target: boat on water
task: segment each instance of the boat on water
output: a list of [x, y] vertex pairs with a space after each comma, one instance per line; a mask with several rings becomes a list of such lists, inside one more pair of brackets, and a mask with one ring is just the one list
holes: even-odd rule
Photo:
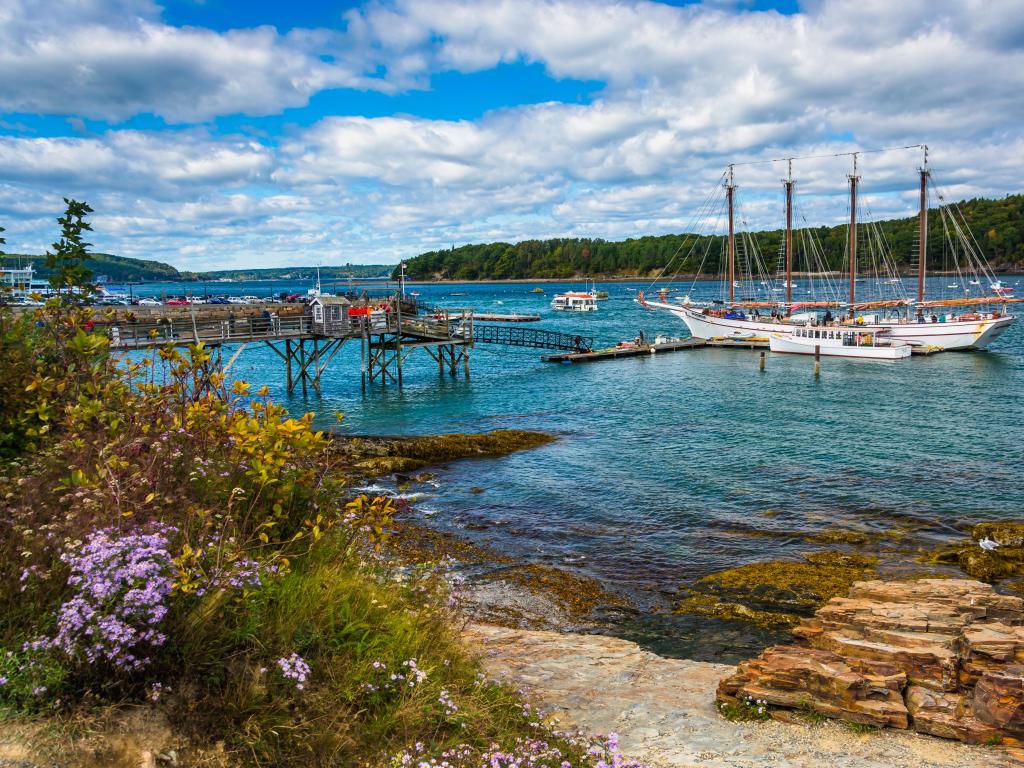
[[[897, 277], [895, 265], [882, 240], [869, 231], [859, 237], [857, 217], [860, 180], [857, 169], [858, 152], [853, 152], [853, 173], [849, 175], [850, 215], [848, 230], [846, 287], [824, 280], [809, 291], [808, 301], [794, 301], [792, 276], [794, 264], [792, 160], [784, 183], [786, 196], [786, 227], [779, 271], [784, 273], [783, 288], [772, 286], [764, 299], [736, 298], [737, 270], [752, 278], [770, 273], [760, 259], [755, 238], [749, 233], [736, 234], [734, 226], [735, 189], [733, 165], [724, 176], [729, 228], [721, 250], [725, 259], [723, 299], [715, 303], [695, 303], [687, 295], [671, 304], [662, 293], [660, 301], [647, 301], [641, 291], [636, 300], [651, 309], [667, 311], [684, 321], [693, 336], [700, 339], [765, 337], [771, 334], [787, 335], [811, 316], [816, 323], [837, 327], [850, 326], [908, 344], [939, 350], [985, 349], [1017, 319], [1008, 310], [1008, 304], [1023, 301], [1001, 290], [988, 296], [928, 298], [925, 294], [928, 249], [928, 186], [931, 180], [926, 146], [920, 177], [917, 295], [906, 295], [904, 282]], [[998, 284], [956, 205], [946, 205], [940, 193], [944, 230], [957, 236], [955, 242], [947, 243], [946, 252], [961, 256], [956, 271], [964, 276], [963, 293], [986, 278], [990, 284]], [[889, 292], [864, 300], [858, 296], [858, 245], [863, 242], [867, 250], [875, 249], [873, 269], [878, 289]], [[804, 239], [808, 274], [827, 274], [829, 265], [813, 236]], [[784, 301], [770, 294], [785, 291]]]
[[609, 291], [600, 290], [595, 292], [595, 298], [598, 300], [605, 300], [609, 299]]
[[543, 294], [545, 292], [543, 288], [539, 287], [536, 287], [531, 290], [531, 293], [539, 294]]
[[885, 332], [871, 332], [853, 328], [823, 328], [806, 326], [802, 328], [795, 328], [785, 333], [769, 333], [769, 346], [771, 351], [779, 353], [882, 360], [900, 360], [911, 356], [913, 348], [907, 343], [889, 338]]
[[552, 300], [551, 305], [552, 309], [557, 311], [576, 312], [586, 312], [598, 310], [597, 298], [593, 291], [570, 291], [565, 293], [555, 295]]
[[989, 285], [994, 294], [1011, 296], [1014, 292], [1014, 288], [1009, 286], [1004, 286], [1001, 281], [998, 280]]

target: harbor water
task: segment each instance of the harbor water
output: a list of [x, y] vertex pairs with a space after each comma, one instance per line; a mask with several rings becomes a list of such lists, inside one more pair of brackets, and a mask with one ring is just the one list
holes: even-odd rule
[[[322, 398], [286, 396], [280, 360], [268, 349], [247, 349], [235, 364], [232, 375], [263, 385], [295, 413], [316, 410], [325, 427], [344, 411], [343, 431], [360, 434], [415, 434], [516, 428], [547, 431], [560, 438], [550, 445], [501, 458], [453, 463], [438, 473], [439, 485], [417, 488], [416, 514], [431, 524], [535, 562], [571, 568], [599, 580], [608, 591], [628, 597], [641, 610], [618, 617], [609, 630], [666, 653], [728, 660], [744, 654], [729, 623], [669, 613], [676, 588], [713, 571], [759, 560], [792, 557], [814, 549], [798, 532], [835, 530], [880, 531], [914, 519], [922, 546], [973, 521], [1023, 516], [1024, 402], [1024, 322], [1016, 323], [985, 352], [915, 356], [899, 363], [826, 358], [816, 379], [811, 358], [768, 354], [766, 370], [759, 371], [757, 352], [711, 348], [577, 365], [542, 363], [539, 350], [478, 346], [472, 350], [471, 378], [442, 376], [425, 352], [413, 352], [404, 369], [405, 388], [360, 387], [357, 343], [346, 345], [325, 373]], [[411, 286], [422, 302], [443, 307], [471, 307], [480, 312], [540, 314], [543, 320], [530, 326], [593, 337], [597, 348], [644, 335], [687, 336], [683, 321], [642, 308], [633, 301], [643, 282], [599, 285], [611, 294], [597, 313], [561, 313], [550, 310], [552, 294], [582, 285], [519, 283]], [[680, 285], [697, 300], [718, 296], [718, 283]], [[252, 283], [216, 286], [219, 293], [256, 294]]]

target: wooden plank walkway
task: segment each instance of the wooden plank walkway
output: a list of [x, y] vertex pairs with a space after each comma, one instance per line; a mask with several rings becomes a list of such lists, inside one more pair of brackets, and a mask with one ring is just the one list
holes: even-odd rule
[[719, 338], [706, 340], [690, 337], [685, 339], [623, 347], [617, 347], [580, 353], [567, 353], [544, 355], [541, 359], [545, 362], [573, 363], [598, 361], [690, 350], [711, 347], [719, 348], [754, 349], [763, 349], [768, 347], [767, 339], [756, 338], [746, 339], [731, 339]]

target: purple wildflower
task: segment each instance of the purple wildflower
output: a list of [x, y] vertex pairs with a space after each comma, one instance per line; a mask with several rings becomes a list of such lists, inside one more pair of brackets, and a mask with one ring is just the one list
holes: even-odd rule
[[293, 652], [289, 657], [277, 659], [277, 664], [283, 676], [287, 679], [294, 681], [296, 689], [302, 691], [310, 673], [310, 668], [303, 658]]
[[162, 645], [167, 637], [158, 629], [168, 610], [167, 602], [172, 590], [171, 565], [168, 537], [175, 529], [168, 527], [158, 527], [155, 532], [117, 535], [111, 530], [94, 531], [77, 552], [64, 553], [61, 557], [71, 568], [68, 583], [77, 593], [57, 610], [57, 635], [27, 644], [31, 649], [54, 648], [71, 657], [82, 656], [88, 663], [107, 662], [122, 671], [135, 671], [150, 663], [144, 650]]

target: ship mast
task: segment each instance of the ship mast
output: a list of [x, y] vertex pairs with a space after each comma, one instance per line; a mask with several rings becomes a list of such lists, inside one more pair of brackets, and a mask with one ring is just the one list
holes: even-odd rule
[[928, 167], [928, 148], [925, 144], [923, 165], [919, 170], [920, 176], [919, 238], [918, 290], [917, 295], [918, 302], [924, 302], [927, 261], [927, 229], [928, 219], [927, 196], [927, 180], [930, 174]]
[[848, 249], [849, 253], [849, 315], [852, 319], [854, 315], [853, 306], [855, 302], [855, 286], [857, 262], [856, 209], [857, 211], [857, 190], [859, 179], [857, 172], [857, 159], [859, 153], [854, 152], [853, 157], [853, 173], [848, 176], [850, 187], [850, 208], [849, 241]]
[[787, 306], [792, 305], [792, 197], [794, 181], [792, 177], [792, 159], [788, 159], [787, 177], [784, 181], [786, 196], [786, 221], [785, 244], [785, 266], [786, 300]]
[[733, 175], [733, 165], [730, 164], [728, 170], [728, 179], [726, 184], [728, 207], [728, 261], [727, 276], [729, 295], [729, 305], [734, 304], [735, 258], [734, 213], [734, 192], [736, 188]]

